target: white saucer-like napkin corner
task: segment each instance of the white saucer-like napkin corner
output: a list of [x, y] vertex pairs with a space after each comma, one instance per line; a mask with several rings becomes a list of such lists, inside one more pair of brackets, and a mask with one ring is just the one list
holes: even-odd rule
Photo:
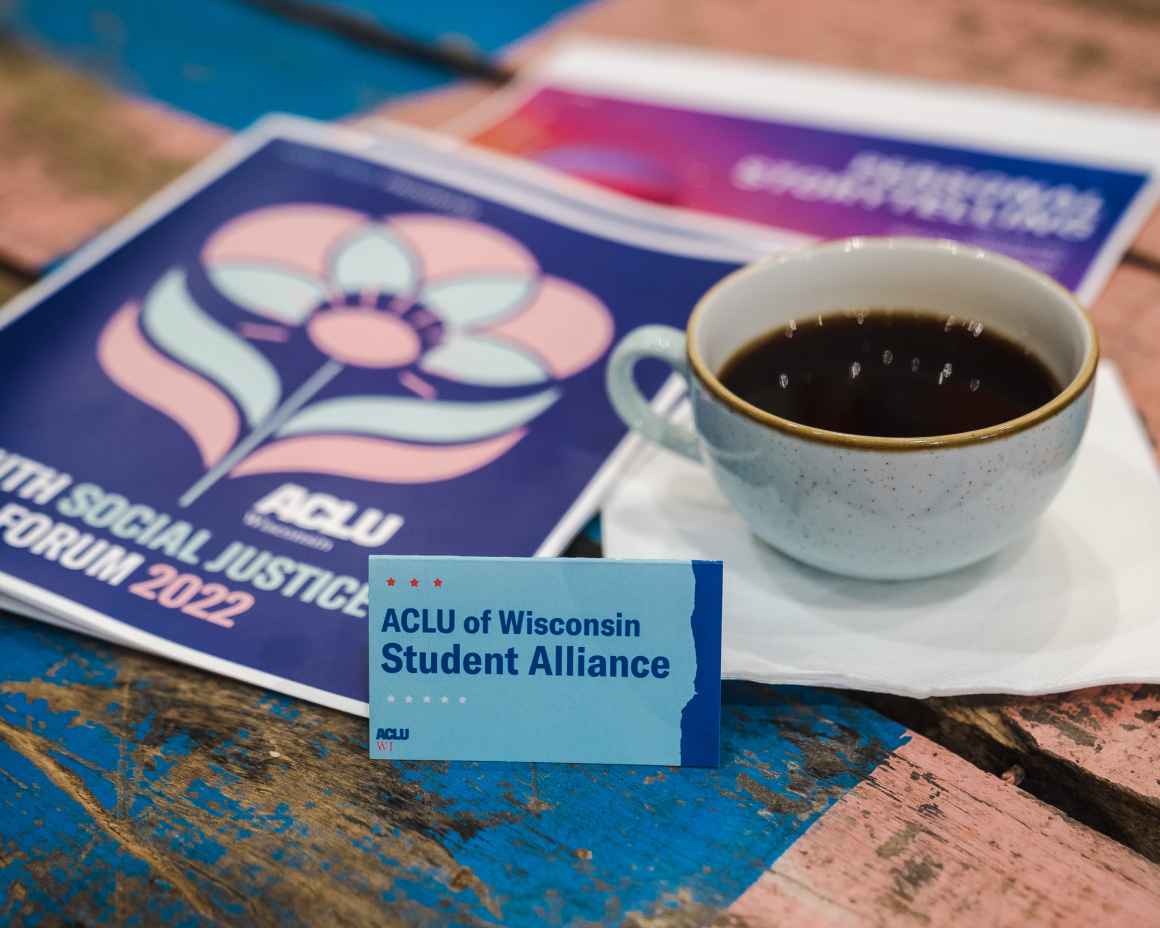
[[723, 498], [705, 469], [652, 446], [639, 450], [603, 510], [603, 537], [607, 557], [724, 560], [724, 676], [769, 683], [805, 683], [920, 696], [984, 693], [1039, 694], [1109, 683], [1160, 682], [1160, 481], [1152, 451], [1116, 368], [1105, 361], [1099, 368], [1091, 420], [1073, 470], [1062, 491], [1030, 537], [982, 563], [942, 577], [919, 581], [881, 582], [846, 579], [801, 565], [757, 540]]

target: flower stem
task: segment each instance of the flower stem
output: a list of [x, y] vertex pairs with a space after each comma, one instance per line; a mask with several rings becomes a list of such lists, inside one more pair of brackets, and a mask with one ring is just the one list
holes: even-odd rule
[[278, 429], [292, 415], [337, 375], [345, 366], [332, 358], [325, 363], [303, 383], [276, 409], [180, 497], [179, 504], [183, 509], [193, 503], [261, 443]]

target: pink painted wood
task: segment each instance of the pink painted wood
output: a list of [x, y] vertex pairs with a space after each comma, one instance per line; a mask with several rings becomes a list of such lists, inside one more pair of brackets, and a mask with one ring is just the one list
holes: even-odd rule
[[22, 50], [0, 38], [0, 260], [35, 273], [48, 262], [73, 249], [215, 148], [226, 134], [198, 120], [142, 100], [120, 96], [92, 81]]
[[914, 737], [820, 818], [728, 911], [738, 923], [756, 928], [898, 924], [1022, 926], [1160, 925], [1160, 867], [1030, 797], [998, 778], [986, 776], [966, 761], [922, 737]]

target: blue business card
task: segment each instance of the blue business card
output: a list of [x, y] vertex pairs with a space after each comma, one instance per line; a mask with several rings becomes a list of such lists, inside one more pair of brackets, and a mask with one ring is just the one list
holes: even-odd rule
[[617, 763], [717, 766], [719, 761], [722, 564], [715, 561], [630, 561], [582, 559], [371, 556], [370, 561], [370, 754], [372, 758]]

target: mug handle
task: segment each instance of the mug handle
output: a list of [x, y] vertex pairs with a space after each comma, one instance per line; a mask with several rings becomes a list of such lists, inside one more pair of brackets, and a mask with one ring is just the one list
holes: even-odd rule
[[700, 462], [699, 443], [695, 432], [688, 427], [674, 424], [655, 411], [637, 387], [633, 375], [636, 362], [644, 358], [656, 358], [667, 363], [689, 381], [685, 333], [671, 326], [647, 325], [634, 330], [619, 342], [611, 354], [606, 373], [607, 390], [614, 409], [628, 426], [650, 440], [691, 460]]

